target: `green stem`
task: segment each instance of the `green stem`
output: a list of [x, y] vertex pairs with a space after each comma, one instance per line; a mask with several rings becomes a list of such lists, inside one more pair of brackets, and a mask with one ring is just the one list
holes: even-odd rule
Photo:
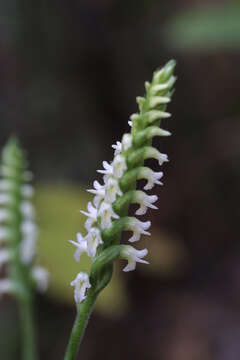
[[88, 322], [90, 316], [93, 309], [93, 307], [97, 297], [97, 295], [94, 289], [90, 289], [86, 298], [85, 301], [77, 306], [77, 313], [75, 321], [69, 341], [64, 360], [72, 360], [76, 359], [76, 356], [78, 352], [79, 347], [83, 338]]
[[23, 299], [19, 299], [19, 305], [21, 325], [22, 347], [22, 360], [36, 360], [38, 359], [36, 347], [36, 343], [35, 330], [34, 321], [33, 304], [33, 300], [31, 296], [28, 297]]

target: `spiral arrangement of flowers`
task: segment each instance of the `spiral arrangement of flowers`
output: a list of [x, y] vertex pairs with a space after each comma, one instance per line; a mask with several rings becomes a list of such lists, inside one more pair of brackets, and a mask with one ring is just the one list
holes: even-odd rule
[[[160, 152], [152, 146], [152, 138], [156, 136], [169, 136], [170, 132], [161, 128], [161, 120], [171, 116], [166, 110], [167, 105], [170, 101], [173, 92], [172, 88], [177, 78], [173, 74], [175, 66], [175, 61], [171, 60], [161, 69], [155, 72], [151, 83], [145, 82], [146, 93], [145, 97], [138, 97], [139, 113], [133, 114], [130, 118], [129, 124], [131, 128], [130, 132], [123, 135], [122, 140], [114, 145], [114, 157], [112, 162], [103, 161], [103, 170], [98, 170], [103, 176], [103, 184], [95, 180], [93, 184], [93, 189], [87, 190], [94, 195], [93, 202], [88, 202], [87, 211], [81, 211], [87, 218], [85, 226], [87, 232], [84, 237], [81, 233], [77, 233], [77, 241], [70, 241], [76, 248], [74, 256], [79, 263], [82, 253], [86, 252], [92, 260], [92, 266], [90, 275], [84, 271], [80, 272], [71, 284], [75, 289], [75, 302], [82, 303], [88, 295], [97, 294], [107, 285], [111, 278], [113, 261], [118, 258], [126, 259], [129, 263], [123, 268], [125, 272], [134, 270], [137, 262], [148, 263], [144, 258], [149, 253], [147, 249], [138, 250], [134, 246], [121, 244], [121, 235], [123, 231], [130, 231], [133, 235], [127, 240], [131, 243], [137, 242], [142, 234], [149, 235], [150, 221], [142, 221], [134, 216], [128, 216], [129, 204], [136, 203], [140, 205], [136, 211], [135, 215], [140, 216], [145, 214], [148, 208], [157, 209], [154, 204], [157, 200], [157, 195], [149, 195], [145, 192], [150, 190], [156, 185], [161, 185], [162, 171], [156, 172], [144, 165], [144, 160], [150, 158], [156, 159], [161, 167], [168, 159], [167, 155]], [[146, 183], [142, 190], [137, 190], [136, 186], [139, 179], [145, 179]]]
[[31, 296], [32, 291], [36, 287], [41, 291], [45, 291], [48, 283], [48, 272], [43, 268], [35, 264], [36, 256], [36, 245], [38, 233], [38, 229], [35, 220], [35, 210], [31, 201], [34, 191], [33, 187], [29, 183], [32, 178], [32, 173], [27, 170], [27, 164], [24, 153], [21, 149], [18, 140], [12, 137], [3, 149], [0, 170], [1, 177], [0, 183], [0, 268], [6, 267], [6, 277], [0, 280], [0, 294], [8, 293], [12, 294], [21, 299], [26, 299]]

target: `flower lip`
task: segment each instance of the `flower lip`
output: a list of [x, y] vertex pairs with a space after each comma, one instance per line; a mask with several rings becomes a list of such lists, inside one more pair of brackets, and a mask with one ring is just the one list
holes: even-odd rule
[[149, 262], [145, 260], [141, 259], [144, 257], [148, 254], [148, 250], [146, 248], [142, 250], [138, 250], [133, 247], [129, 245], [125, 245], [127, 246], [123, 246], [123, 248], [120, 254], [120, 257], [129, 261], [128, 262], [127, 266], [122, 270], [125, 272], [127, 272], [135, 270], [137, 261], [138, 262], [141, 263], [149, 264]]
[[85, 272], [80, 272], [76, 277], [70, 284], [75, 287], [74, 292], [74, 296], [76, 303], [81, 303], [86, 297], [86, 292], [88, 288], [91, 288], [91, 285], [89, 281], [89, 277], [87, 273]]
[[89, 256], [89, 257], [94, 258], [96, 254], [97, 248], [99, 245], [103, 243], [100, 230], [97, 228], [91, 228], [85, 239], [86, 239], [87, 247], [87, 252]]
[[83, 252], [87, 252], [87, 242], [85, 238], [83, 237], [81, 233], [77, 233], [77, 242], [73, 241], [74, 240], [69, 240], [69, 242], [73, 244], [73, 245], [77, 247], [77, 248], [74, 254], [74, 257], [77, 262], [80, 262], [80, 259]]
[[103, 229], [107, 229], [107, 228], [111, 227], [112, 223], [112, 218], [117, 219], [120, 217], [116, 214], [115, 214], [111, 205], [111, 204], [104, 202], [102, 202], [100, 207], [99, 210], [98, 214], [101, 219], [101, 225]]
[[146, 231], [151, 226], [151, 222], [149, 221], [143, 222], [135, 218], [130, 218], [129, 222], [127, 226], [127, 230], [129, 230], [133, 232], [133, 233], [132, 237], [127, 241], [131, 242], [135, 242], [139, 240], [141, 235], [141, 234], [150, 236], [151, 235], [150, 233]]

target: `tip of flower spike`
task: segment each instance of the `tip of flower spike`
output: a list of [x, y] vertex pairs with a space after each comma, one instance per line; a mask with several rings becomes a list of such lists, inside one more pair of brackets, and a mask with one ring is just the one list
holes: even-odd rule
[[173, 59], [169, 61], [165, 64], [165, 66], [161, 68], [156, 70], [154, 74], [154, 79], [156, 82], [163, 81], [163, 82], [168, 80], [168, 79], [172, 74], [174, 70], [176, 65], [176, 61]]
[[172, 59], [168, 61], [164, 67], [165, 71], [168, 72], [173, 72], [174, 68], [175, 68], [177, 63], [175, 59]]

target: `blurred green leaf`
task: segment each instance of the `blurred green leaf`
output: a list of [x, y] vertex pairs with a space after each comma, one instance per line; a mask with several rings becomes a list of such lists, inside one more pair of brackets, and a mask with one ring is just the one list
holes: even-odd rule
[[200, 6], [189, 9], [178, 15], [169, 22], [165, 28], [166, 41], [169, 46], [182, 50], [197, 50], [201, 51], [214, 52], [218, 50], [240, 50], [240, 6], [234, 2], [227, 3], [229, 4], [217, 6]]
[[[48, 294], [60, 302], [64, 302], [73, 303], [73, 289], [69, 283], [74, 279], [78, 272], [84, 269], [88, 270], [90, 266], [89, 258], [84, 254], [81, 258], [81, 264], [79, 264], [73, 259], [74, 248], [68, 241], [70, 238], [75, 240], [77, 232], [85, 232], [84, 225], [86, 218], [78, 210], [85, 209], [88, 201], [91, 200], [91, 196], [79, 186], [63, 185], [60, 186], [48, 185], [37, 187], [36, 196], [36, 205], [38, 216], [38, 223], [40, 228], [39, 245], [39, 262], [47, 268], [51, 275], [51, 280]], [[97, 301], [96, 308], [106, 314], [117, 314], [125, 309], [127, 302], [124, 282], [119, 272], [115, 270], [114, 279], [102, 293]]]

